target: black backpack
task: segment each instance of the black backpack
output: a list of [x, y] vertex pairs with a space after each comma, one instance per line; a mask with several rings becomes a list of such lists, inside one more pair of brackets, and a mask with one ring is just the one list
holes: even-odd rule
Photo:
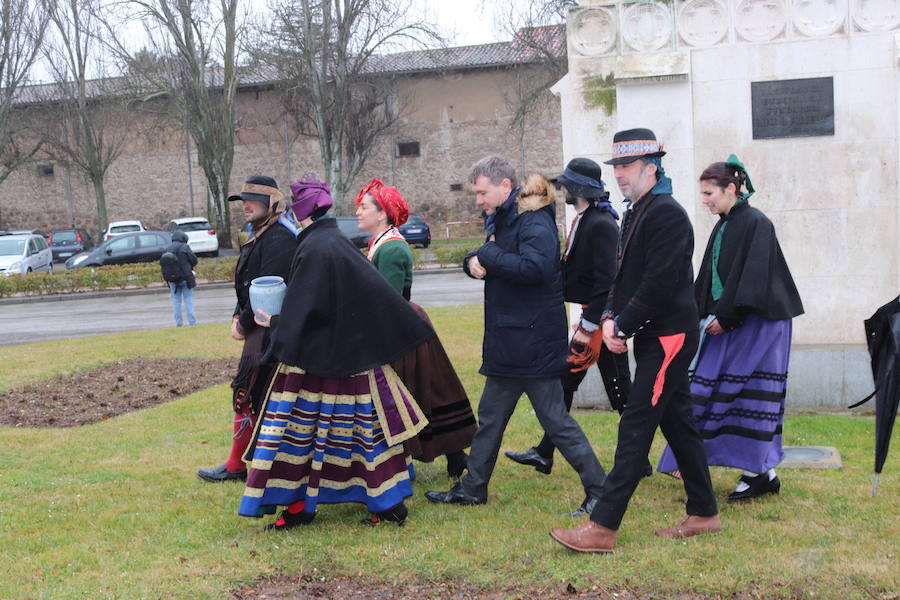
[[160, 263], [163, 279], [168, 282], [174, 283], [178, 283], [185, 280], [186, 276], [183, 272], [179, 258], [176, 254], [170, 251], [165, 251], [160, 258]]

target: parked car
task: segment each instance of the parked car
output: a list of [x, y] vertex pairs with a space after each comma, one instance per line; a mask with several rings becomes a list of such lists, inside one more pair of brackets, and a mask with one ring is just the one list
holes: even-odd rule
[[53, 274], [52, 253], [46, 241], [41, 235], [30, 234], [8, 234], [0, 237], [0, 272], [4, 275], [30, 273], [36, 271], [44, 271]]
[[358, 225], [358, 218], [353, 216], [339, 217], [335, 217], [338, 227], [343, 234], [347, 237], [359, 248], [366, 248], [371, 235], [369, 232], [361, 230]]
[[164, 250], [171, 242], [171, 233], [159, 231], [142, 231], [117, 235], [111, 239], [106, 240], [92, 250], [78, 254], [68, 259], [65, 264], [67, 269], [94, 266], [158, 261]]
[[406, 223], [398, 227], [399, 232], [403, 235], [407, 242], [411, 244], [419, 245], [426, 249], [430, 245], [431, 237], [430, 227], [425, 219], [421, 214], [415, 213], [411, 213]]
[[200, 217], [185, 217], [174, 219], [170, 221], [165, 230], [171, 234], [177, 230], [185, 232], [188, 237], [188, 244], [192, 251], [197, 255], [206, 255], [216, 257], [219, 253], [219, 245], [215, 230], [206, 218]]
[[146, 228], [141, 221], [135, 220], [128, 221], [118, 221], [109, 223], [109, 224], [103, 236], [104, 240], [108, 240], [118, 235], [131, 232], [135, 232], [146, 231]]
[[48, 233], [42, 230], [38, 229], [19, 229], [10, 231], [7, 233], [14, 235], [25, 235], [30, 234], [39, 235], [46, 239], [48, 238]]
[[93, 245], [93, 239], [86, 230], [78, 228], [70, 229], [59, 229], [51, 231], [49, 235], [48, 242], [53, 254], [53, 261], [63, 261], [74, 255], [90, 249]]

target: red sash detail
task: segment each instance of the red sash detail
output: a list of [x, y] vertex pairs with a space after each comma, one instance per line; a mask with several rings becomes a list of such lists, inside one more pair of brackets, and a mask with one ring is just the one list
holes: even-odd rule
[[668, 336], [662, 336], [658, 338], [665, 352], [664, 359], [656, 378], [653, 389], [653, 394], [651, 398], [651, 405], [656, 406], [663, 389], [665, 381], [666, 370], [678, 352], [682, 349], [685, 338], [685, 332]]

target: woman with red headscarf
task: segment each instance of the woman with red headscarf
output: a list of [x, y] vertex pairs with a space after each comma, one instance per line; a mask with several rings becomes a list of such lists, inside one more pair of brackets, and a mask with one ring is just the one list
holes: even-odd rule
[[397, 228], [408, 220], [409, 211], [407, 204], [395, 187], [385, 186], [378, 178], [374, 180], [362, 189], [356, 199], [357, 209], [356, 213], [360, 229], [369, 232], [371, 236], [368, 249], [368, 257], [379, 271], [404, 298], [409, 300], [412, 280], [413, 257], [408, 244]]
[[[426, 343], [393, 362], [392, 366], [419, 404], [429, 421], [428, 425], [414, 438], [406, 442], [412, 456], [418, 460], [429, 462], [442, 454], [447, 456], [447, 472], [452, 477], [460, 477], [467, 461], [463, 449], [470, 446], [477, 424], [466, 393], [439, 339], [436, 335]], [[380, 180], [374, 179], [360, 191], [356, 199], [359, 228], [372, 234], [369, 244], [368, 257], [379, 271], [404, 298], [410, 299], [413, 270], [413, 257], [407, 242], [396, 228], [406, 222], [410, 208], [396, 188], [384, 185]], [[433, 325], [424, 310], [415, 303], [409, 303], [433, 330]]]

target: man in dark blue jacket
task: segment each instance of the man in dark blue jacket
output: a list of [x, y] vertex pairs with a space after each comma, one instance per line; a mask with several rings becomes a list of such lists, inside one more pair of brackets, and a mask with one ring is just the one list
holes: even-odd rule
[[464, 269], [468, 275], [485, 281], [485, 327], [481, 373], [487, 377], [478, 412], [479, 423], [467, 463], [468, 473], [448, 492], [426, 492], [426, 499], [438, 503], [471, 505], [486, 503], [488, 486], [497, 458], [504, 431], [521, 395], [527, 395], [545, 432], [580, 476], [588, 498], [596, 496], [606, 476], [582, 430], [566, 410], [560, 378], [566, 367], [564, 360], [567, 351], [566, 320], [562, 291], [559, 242], [554, 211], [555, 189], [541, 176], [532, 175], [521, 190], [517, 189], [515, 171], [504, 158], [485, 157], [471, 168], [470, 178], [477, 205], [486, 212], [488, 240], [478, 251], [469, 253], [464, 261]]
[[562, 544], [575, 551], [609, 553], [615, 548], [617, 532], [630, 499], [642, 477], [656, 429], [660, 427], [678, 459], [687, 498], [687, 517], [674, 527], [655, 531], [660, 537], [679, 538], [721, 531], [716, 500], [711, 483], [703, 441], [694, 424], [687, 370], [698, 345], [698, 316], [693, 294], [693, 230], [685, 210], [672, 197], [671, 180], [666, 176], [661, 163], [663, 152], [652, 131], [641, 128], [615, 133], [612, 164], [620, 190], [631, 205], [623, 218], [616, 258], [617, 269], [601, 320], [603, 343], [612, 353], [627, 353], [625, 340], [632, 337], [636, 366], [634, 381], [620, 421], [614, 467], [607, 478], [589, 520], [572, 529], [554, 528], [549, 535]]
[[[631, 383], [627, 354], [617, 354], [603, 350], [599, 325], [616, 269], [616, 249], [618, 238], [617, 214], [609, 202], [609, 195], [601, 178], [601, 167], [593, 160], [578, 157], [570, 161], [563, 174], [551, 181], [564, 190], [567, 204], [571, 204], [577, 211], [567, 237], [562, 262], [565, 301], [580, 305], [582, 310], [570, 349], [571, 354], [569, 360], [574, 368], [567, 370], [562, 381], [566, 408], [570, 410], [574, 395], [585, 376], [588, 367], [596, 361], [611, 406], [620, 412], [624, 409]], [[532, 466], [541, 473], [550, 474], [555, 448], [546, 434], [539, 444], [523, 452], [506, 451], [505, 455], [515, 462]], [[585, 506], [585, 513], [590, 513], [590, 507]]]

